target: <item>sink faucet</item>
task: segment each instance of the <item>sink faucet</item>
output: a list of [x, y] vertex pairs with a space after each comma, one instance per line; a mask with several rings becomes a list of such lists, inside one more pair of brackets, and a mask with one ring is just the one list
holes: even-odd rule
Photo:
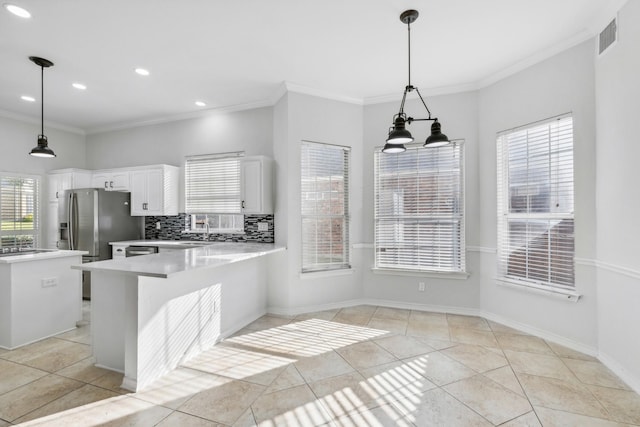
[[210, 227], [208, 221], [204, 226], [203, 238], [204, 240], [208, 240], [210, 232]]

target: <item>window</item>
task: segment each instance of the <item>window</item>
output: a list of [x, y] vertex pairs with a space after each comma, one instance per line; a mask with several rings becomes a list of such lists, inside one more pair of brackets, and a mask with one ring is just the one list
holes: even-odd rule
[[244, 217], [241, 213], [240, 164], [243, 153], [238, 152], [187, 157], [185, 163], [185, 210], [187, 214], [191, 214], [191, 231], [206, 231], [208, 226], [210, 232], [223, 233], [244, 233]]
[[573, 123], [570, 114], [548, 120], [498, 134], [498, 251], [499, 273], [502, 277], [532, 286], [555, 289], [574, 289], [574, 204], [573, 181]]
[[350, 149], [346, 147], [303, 141], [301, 148], [301, 205], [302, 227], [302, 272], [350, 268], [349, 233], [349, 169]]
[[420, 145], [409, 145], [405, 152], [395, 154], [383, 153], [377, 149], [374, 156], [375, 194], [375, 267], [394, 269], [441, 272], [465, 272], [464, 203], [464, 146], [461, 140], [438, 148], [425, 148]]
[[37, 247], [39, 234], [39, 211], [38, 206], [40, 182], [39, 177], [32, 177], [4, 174], [0, 174], [0, 200], [1, 226], [0, 230], [1, 246], [10, 247], [16, 246], [21, 247]]

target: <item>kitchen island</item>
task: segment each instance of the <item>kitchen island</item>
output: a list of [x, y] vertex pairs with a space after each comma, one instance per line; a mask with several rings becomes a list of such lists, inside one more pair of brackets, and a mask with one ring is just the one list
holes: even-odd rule
[[0, 348], [12, 349], [76, 328], [76, 322], [82, 319], [81, 272], [71, 270], [71, 266], [82, 262], [83, 251], [51, 250], [38, 249], [22, 252], [7, 253], [0, 255]]
[[264, 314], [266, 310], [268, 255], [285, 249], [272, 244], [252, 243], [213, 243], [205, 246], [141, 256], [117, 259], [74, 266], [71, 268], [92, 271], [92, 331], [94, 355], [98, 366], [124, 373], [123, 388], [138, 392], [161, 376], [177, 367], [179, 363], [213, 346], [216, 342]]

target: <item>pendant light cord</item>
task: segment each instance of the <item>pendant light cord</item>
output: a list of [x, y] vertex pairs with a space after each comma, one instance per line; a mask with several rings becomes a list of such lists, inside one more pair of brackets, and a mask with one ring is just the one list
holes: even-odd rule
[[411, 87], [411, 43], [410, 26], [410, 22], [407, 23], [408, 31], [408, 87]]
[[44, 125], [43, 123], [44, 119], [44, 103], [43, 92], [44, 94], [43, 87], [43, 76], [44, 66], [41, 66], [41, 135], [45, 136], [44, 135], [44, 129], [43, 131]]

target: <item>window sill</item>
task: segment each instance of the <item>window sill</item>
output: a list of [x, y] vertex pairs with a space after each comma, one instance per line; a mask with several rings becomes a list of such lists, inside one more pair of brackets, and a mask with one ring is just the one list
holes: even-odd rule
[[531, 284], [505, 278], [496, 278], [496, 281], [499, 286], [502, 286], [523, 291], [563, 300], [570, 302], [577, 302], [583, 296], [573, 291], [559, 289], [553, 290]]
[[210, 229], [208, 233], [198, 230], [183, 230], [181, 234], [209, 235], [218, 234], [223, 234], [242, 235], [247, 234], [243, 231], [219, 230], [214, 229]]
[[312, 279], [328, 277], [344, 276], [354, 274], [355, 270], [351, 268], [347, 269], [340, 269], [323, 271], [305, 272], [300, 272], [300, 279]]
[[420, 277], [437, 278], [444, 279], [465, 280], [471, 275], [467, 272], [448, 272], [426, 271], [399, 269], [375, 268], [375, 267], [370, 270], [375, 274], [401, 276]]

